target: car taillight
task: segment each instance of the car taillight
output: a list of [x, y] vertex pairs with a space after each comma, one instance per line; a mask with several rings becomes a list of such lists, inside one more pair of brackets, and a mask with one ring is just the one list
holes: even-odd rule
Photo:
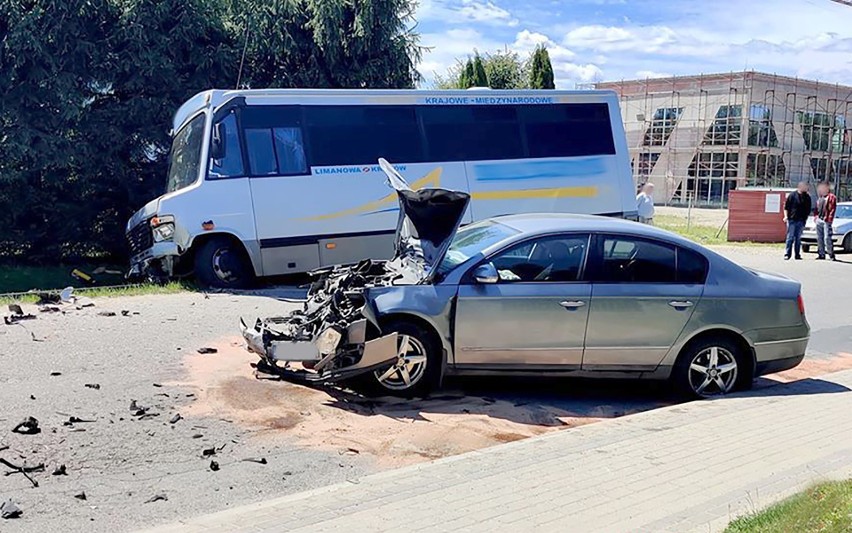
[[799, 294], [797, 298], [798, 307], [801, 314], [804, 315], [805, 313], [805, 307], [803, 298], [801, 294]]

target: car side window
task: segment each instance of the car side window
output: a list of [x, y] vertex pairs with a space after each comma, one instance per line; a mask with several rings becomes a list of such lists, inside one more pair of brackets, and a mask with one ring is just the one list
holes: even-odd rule
[[600, 282], [664, 283], [677, 282], [676, 255], [674, 247], [664, 243], [624, 236], [604, 236], [600, 239], [601, 245], [601, 255], [600, 260], [591, 273], [592, 280]]
[[688, 284], [702, 284], [706, 281], [707, 267], [707, 260], [701, 255], [694, 251], [679, 247], [677, 250], [677, 278], [678, 282]]
[[497, 254], [491, 260], [498, 272], [500, 283], [525, 282], [572, 282], [578, 280], [582, 269], [587, 251], [589, 239], [589, 235], [570, 235], [572, 236], [546, 237], [522, 243]]

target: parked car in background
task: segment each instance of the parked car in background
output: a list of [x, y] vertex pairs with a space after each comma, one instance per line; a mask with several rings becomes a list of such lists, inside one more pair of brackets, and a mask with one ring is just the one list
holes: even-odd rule
[[261, 355], [262, 363], [285, 376], [317, 382], [334, 382], [355, 378], [383, 394], [422, 395], [438, 386], [445, 374], [474, 374], [561, 375], [669, 380], [685, 394], [704, 398], [749, 387], [756, 376], [796, 367], [803, 359], [810, 334], [798, 281], [747, 269], [697, 244], [669, 232], [634, 222], [604, 217], [560, 214], [523, 214], [489, 218], [458, 229], [469, 200], [467, 193], [442, 189], [411, 190], [389, 165], [383, 165], [396, 189], [401, 209], [393, 260], [320, 270], [303, 307], [290, 315], [240, 324], [249, 349]]
[[127, 225], [132, 274], [150, 273], [158, 277], [194, 272], [201, 284], [227, 288], [243, 287], [256, 277], [306, 272], [324, 266], [372, 258], [391, 258], [398, 210], [395, 196], [384, 189], [377, 159], [384, 156], [403, 170], [422, 177], [416, 186], [444, 187], [469, 193], [472, 199], [464, 223], [502, 214], [543, 211], [593, 214], [636, 218], [636, 208], [629, 154], [616, 93], [609, 91], [455, 91], [270, 89], [202, 92], [184, 103], [176, 113], [166, 192], [133, 214]]
[[[848, 253], [852, 253], [852, 202], [838, 202], [834, 222], [832, 223], [834, 247]], [[801, 238], [802, 242], [803, 251], [809, 253], [812, 249], [815, 251], [817, 247], [817, 243], [816, 222], [812, 216], [807, 222]]]

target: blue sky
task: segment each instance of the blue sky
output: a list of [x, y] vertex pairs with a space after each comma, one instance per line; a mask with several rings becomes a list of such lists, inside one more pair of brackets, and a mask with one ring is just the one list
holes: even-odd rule
[[416, 16], [422, 44], [431, 48], [419, 66], [428, 86], [435, 73], [443, 73], [460, 57], [465, 57], [475, 49], [483, 53], [508, 47], [526, 57], [536, 45], [542, 43], [548, 45], [559, 88], [571, 89], [578, 83], [675, 75], [734, 71], [748, 69], [852, 85], [852, 8], [826, 0], [421, 0]]

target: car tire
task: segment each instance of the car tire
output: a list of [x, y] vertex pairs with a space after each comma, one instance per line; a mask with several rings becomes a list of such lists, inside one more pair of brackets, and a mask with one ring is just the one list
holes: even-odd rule
[[681, 353], [675, 364], [671, 378], [676, 393], [681, 397], [691, 399], [703, 399], [721, 396], [734, 391], [749, 388], [751, 384], [751, 371], [747, 354], [742, 353], [742, 348], [735, 342], [726, 336], [711, 336], [688, 344]]
[[194, 267], [196, 279], [202, 286], [226, 289], [244, 289], [250, 287], [254, 280], [254, 272], [243, 248], [233, 240], [225, 237], [214, 237], [201, 244], [196, 251], [194, 258]]
[[811, 251], [811, 245], [805, 244], [803, 244], [802, 247], [802, 251], [805, 253], [810, 253]]
[[407, 342], [408, 348], [405, 358], [389, 366], [380, 368], [365, 375], [360, 381], [368, 393], [381, 396], [388, 395], [410, 398], [426, 396], [439, 385], [442, 368], [442, 352], [439, 341], [435, 333], [420, 325], [406, 320], [394, 320], [382, 325], [382, 331], [387, 333], [396, 332], [400, 335], [400, 343]]
[[846, 234], [842, 243], [842, 247], [844, 252], [847, 253], [852, 253], [852, 232]]

